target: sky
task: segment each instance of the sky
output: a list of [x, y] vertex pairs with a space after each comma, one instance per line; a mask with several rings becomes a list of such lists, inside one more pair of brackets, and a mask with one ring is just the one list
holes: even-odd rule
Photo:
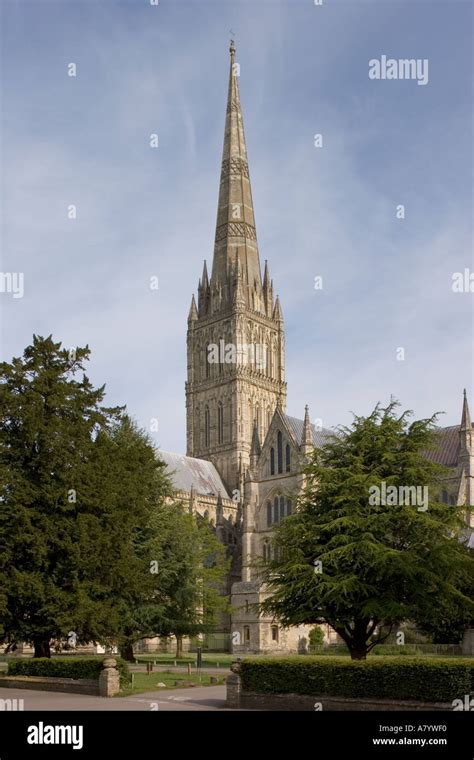
[[[196, 291], [204, 260], [212, 261], [227, 90], [230, 36], [235, 39], [260, 257], [267, 260], [285, 320], [288, 413], [301, 418], [308, 403], [311, 415], [329, 429], [396, 397], [419, 418], [442, 410], [442, 426], [460, 422], [463, 387], [467, 388], [474, 412], [472, 292], [453, 292], [453, 274], [474, 271], [472, 252], [472, 3], [428, 0], [358, 2], [299, 0], [160, 0], [157, 6], [146, 0], [1, 0], [1, 272], [24, 273], [24, 297], [0, 291], [0, 359], [19, 357], [34, 335], [52, 335], [67, 347], [90, 345], [88, 374], [95, 385], [106, 384], [108, 404], [126, 404], [129, 412], [163, 449], [185, 453], [186, 327], [191, 294]], [[411, 79], [369, 79], [369, 61], [380, 57], [428, 59], [428, 84]], [[151, 133], [158, 134], [159, 148], [150, 148]], [[76, 206], [76, 219], [67, 218], [70, 205]], [[314, 134], [322, 134], [322, 147], [315, 147]], [[151, 277], [158, 277], [159, 289], [150, 289]], [[399, 205], [405, 206], [405, 218], [396, 218]], [[315, 290], [315, 277], [322, 277], [323, 289]], [[77, 76], [67, 75], [74, 62]]]

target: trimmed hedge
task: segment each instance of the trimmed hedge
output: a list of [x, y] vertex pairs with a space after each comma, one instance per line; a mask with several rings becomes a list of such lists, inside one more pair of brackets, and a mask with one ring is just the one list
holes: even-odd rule
[[[96, 658], [74, 658], [62, 659], [34, 658], [32, 659], [20, 659], [8, 662], [8, 675], [48, 677], [97, 680], [102, 669], [102, 659]], [[120, 681], [121, 687], [131, 681], [127, 662], [120, 658], [115, 658], [117, 663], [117, 668], [120, 674]]]
[[264, 693], [297, 694], [357, 698], [375, 698], [399, 700], [417, 700], [425, 702], [445, 702], [460, 698], [470, 693], [474, 685], [474, 658], [455, 660], [428, 658], [388, 657], [363, 661], [354, 661], [339, 657], [271, 658], [258, 658], [242, 661], [240, 670], [243, 690]]

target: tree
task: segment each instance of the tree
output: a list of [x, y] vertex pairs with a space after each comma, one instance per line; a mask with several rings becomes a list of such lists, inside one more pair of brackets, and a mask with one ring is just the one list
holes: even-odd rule
[[440, 607], [454, 604], [472, 618], [473, 600], [466, 592], [474, 580], [473, 559], [465, 545], [459, 539], [464, 524], [462, 508], [440, 504], [436, 500], [444, 470], [423, 455], [434, 442], [433, 433], [437, 416], [409, 423], [410, 412], [396, 415], [397, 401], [391, 401], [387, 408], [376, 407], [368, 417], [355, 417], [351, 428], [342, 427], [324, 447], [313, 451], [305, 471], [306, 486], [298, 503], [298, 510], [275, 527], [274, 538], [277, 558], [264, 569], [263, 574], [270, 595], [262, 605], [262, 613], [275, 615], [285, 625], [328, 623], [345, 642], [353, 659], [365, 659], [369, 651], [404, 620], [434, 619]]
[[134, 623], [130, 611], [145, 594], [150, 593], [147, 547], [151, 532], [151, 516], [156, 506], [162, 503], [169, 484], [163, 473], [164, 464], [157, 459], [147, 437], [126, 417], [122, 408], [103, 407], [104, 386], [95, 390], [83, 370], [90, 353], [87, 346], [69, 353], [51, 339], [34, 336], [32, 345], [26, 348], [22, 357], [0, 365], [0, 615], [3, 640], [33, 642], [35, 656], [50, 656], [50, 640], [63, 638], [72, 629], [80, 642], [121, 636]]
[[209, 632], [215, 627], [219, 613], [227, 612], [228, 604], [223, 594], [224, 578], [229, 566], [224, 546], [218, 541], [207, 519], [200, 516], [196, 519], [193, 515], [185, 514], [181, 505], [175, 505], [179, 530], [172, 532], [166, 545], [164, 568], [169, 586], [165, 608], [165, 625], [168, 633], [176, 636], [176, 656], [180, 657], [182, 653], [182, 642], [184, 637], [191, 637]]

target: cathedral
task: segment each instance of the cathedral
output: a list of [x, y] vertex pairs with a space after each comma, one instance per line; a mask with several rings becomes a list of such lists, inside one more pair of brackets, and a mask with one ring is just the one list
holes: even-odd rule
[[[267, 261], [261, 271], [238, 81], [239, 67], [235, 60], [235, 47], [231, 42], [229, 83], [213, 259], [210, 276], [205, 262], [197, 290], [197, 301], [193, 295], [188, 317], [186, 402], [187, 456], [159, 451], [159, 456], [166, 462], [177, 498], [187, 505], [191, 513], [207, 516], [221, 541], [227, 546], [232, 563], [225, 591], [230, 598], [232, 613], [223, 620], [209, 647], [224, 648], [230, 645], [233, 652], [307, 652], [309, 627], [282, 629], [277, 621], [259, 616], [255, 606], [265, 595], [252, 561], [257, 557], [270, 558], [272, 526], [291, 513], [295, 500], [304, 485], [302, 467], [313, 448], [323, 445], [331, 431], [312, 424], [307, 406], [302, 407], [302, 420], [286, 414], [285, 343], [283, 314], [279, 298], [275, 295]], [[451, 470], [441, 497], [446, 504], [474, 505], [474, 431], [465, 394], [460, 425], [439, 429], [439, 448], [428, 455]], [[336, 635], [324, 629], [327, 642]]]

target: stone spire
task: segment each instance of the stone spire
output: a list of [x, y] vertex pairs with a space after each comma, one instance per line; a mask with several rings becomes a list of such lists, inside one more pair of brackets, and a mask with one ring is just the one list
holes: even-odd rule
[[305, 414], [304, 418], [302, 435], [301, 440], [301, 448], [304, 453], [308, 453], [312, 450], [313, 446], [313, 438], [310, 420], [309, 413], [309, 408], [307, 404], [305, 407]]
[[280, 302], [278, 294], [277, 296], [273, 312], [273, 319], [280, 322], [283, 322], [283, 317]]
[[257, 422], [255, 419], [253, 430], [251, 447], [250, 454], [250, 466], [253, 470], [256, 468], [261, 451], [261, 447], [257, 424]]
[[466, 389], [464, 389], [463, 396], [463, 405], [460, 430], [461, 446], [461, 452], [466, 451], [470, 454], [472, 454], [472, 445], [473, 433], [470, 412], [467, 397]]
[[227, 283], [229, 276], [237, 256], [240, 260], [248, 298], [254, 291], [260, 298], [262, 291], [261, 276], [248, 164], [238, 82], [240, 71], [235, 59], [235, 47], [232, 40], [230, 48], [230, 66], [227, 107], [221, 170], [213, 264], [211, 282]]
[[464, 389], [463, 394], [463, 406], [461, 424], [461, 432], [467, 431], [472, 431], [472, 426], [469, 408], [467, 397], [466, 389]]
[[194, 293], [192, 297], [189, 313], [188, 316], [188, 322], [193, 322], [197, 320], [198, 318], [198, 313], [194, 296]]

